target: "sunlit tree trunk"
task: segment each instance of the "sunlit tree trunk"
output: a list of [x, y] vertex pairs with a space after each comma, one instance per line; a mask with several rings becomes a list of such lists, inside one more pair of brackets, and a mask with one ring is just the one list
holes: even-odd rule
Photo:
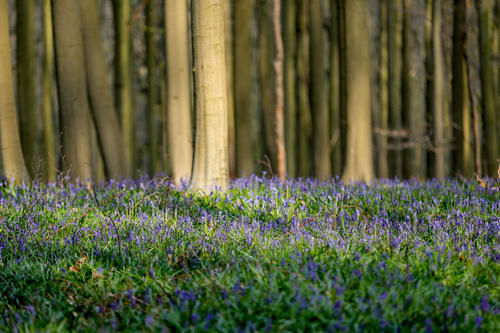
[[54, 62], [54, 52], [53, 29], [52, 13], [51, 0], [43, 0], [42, 17], [43, 15], [43, 44], [44, 48], [43, 69], [42, 94], [43, 132], [44, 161], [45, 169], [45, 175], [49, 181], [55, 181], [57, 169], [55, 151], [55, 143], [53, 117], [53, 104], [52, 100], [53, 94]]
[[37, 177], [39, 162], [37, 155], [38, 130], [37, 103], [35, 87], [35, 69], [36, 65], [35, 50], [35, 4], [34, 0], [16, 0], [17, 21], [16, 19], [17, 64], [16, 68], [17, 74], [17, 100], [20, 122], [20, 129], [22, 148], [24, 154], [24, 158], [31, 176]]
[[287, 164], [287, 170], [289, 177], [295, 177], [297, 172], [297, 159], [296, 155], [297, 135], [297, 127], [296, 116], [297, 112], [296, 97], [296, 63], [297, 45], [296, 28], [297, 6], [298, 0], [285, 0], [283, 10], [284, 22], [285, 74], [284, 72], [285, 88], [285, 132]]
[[85, 73], [85, 65], [80, 16], [77, 0], [53, 0], [54, 25], [59, 101], [62, 123], [63, 168], [72, 177], [85, 181], [91, 178], [90, 136], [89, 121], [89, 111]]
[[443, 52], [441, 40], [442, 8], [442, 0], [436, 0], [432, 2], [432, 25], [433, 77], [433, 95], [432, 101], [434, 136], [434, 152], [435, 156], [434, 161], [434, 176], [437, 178], [444, 178], [445, 174], [445, 155], [444, 124], [444, 66]]
[[234, 29], [234, 69], [235, 113], [236, 143], [236, 166], [238, 175], [251, 174], [255, 172], [253, 152], [253, 137], [252, 122], [254, 117], [250, 103], [251, 89], [251, 64], [250, 49], [251, 25], [255, 4], [255, 0], [238, 0], [234, 2], [234, 20], [235, 24]]
[[135, 174], [134, 152], [135, 146], [134, 123], [133, 94], [132, 79], [132, 62], [131, 57], [132, 53], [131, 34], [131, 9], [130, 0], [113, 0], [114, 12], [115, 38], [115, 104], [120, 114], [121, 122], [121, 127], [128, 169], [131, 170], [131, 174]]
[[409, 146], [404, 152], [404, 175], [406, 178], [415, 177], [422, 180], [426, 175], [426, 151], [425, 146], [427, 143], [425, 140], [426, 126], [425, 75], [425, 40], [426, 0], [404, 0], [403, 54], [403, 100], [404, 120], [405, 126], [408, 132], [408, 142]]
[[191, 172], [193, 154], [192, 149], [193, 142], [192, 133], [191, 111], [190, 88], [190, 56], [188, 38], [188, 2], [185, 0], [168, 0], [165, 2], [166, 32], [167, 62], [167, 95], [169, 154], [171, 162], [172, 171], [174, 179], [178, 182], [182, 179], [188, 179]]
[[311, 99], [313, 127], [313, 139], [314, 173], [316, 177], [322, 178], [331, 176], [329, 140], [329, 118], [325, 68], [324, 59], [323, 20], [323, 13], [321, 1], [312, 0], [310, 3], [310, 55], [311, 81]]
[[9, 32], [8, 9], [7, 0], [0, 0], [0, 131], [1, 157], [3, 164], [3, 175], [10, 180], [21, 181], [28, 181], [30, 177], [25, 165], [22, 151], [17, 120], [16, 108], [13, 85], [11, 52]]
[[370, 103], [370, 58], [369, 45], [367, 0], [347, 0], [345, 4], [346, 26], [346, 52], [347, 116], [347, 140], [346, 165], [343, 177], [343, 181], [358, 181], [369, 182], [374, 179], [372, 148], [372, 137]]
[[94, 122], [98, 141], [103, 157], [104, 165], [107, 176], [116, 179], [122, 177], [130, 177], [120, 126], [117, 114], [114, 108], [110, 84], [108, 79], [106, 63], [104, 54], [98, 13], [95, 1], [79, 1], [82, 23], [86, 76], [92, 115]]
[[401, 139], [399, 135], [402, 129], [401, 89], [401, 68], [402, 60], [401, 56], [402, 38], [402, 25], [403, 5], [401, 0], [389, 0], [386, 2], [387, 10], [387, 37], [388, 59], [388, 97], [389, 121], [390, 129], [395, 133], [388, 142], [393, 146], [388, 155], [389, 157], [389, 164], [390, 176], [401, 178], [403, 165], [402, 160]]
[[495, 94], [493, 86], [493, 81], [491, 64], [489, 28], [493, 7], [493, 0], [478, 0], [480, 46], [480, 68], [482, 99], [482, 110], [485, 133], [484, 138], [485, 140], [484, 145], [486, 153], [486, 161], [485, 170], [487, 174], [493, 177], [497, 174], [498, 163], [497, 161], [500, 157], [500, 153], [497, 134], [497, 123], [500, 118], [499, 116], [500, 112], [495, 106]]
[[195, 187], [207, 190], [216, 185], [223, 190], [227, 188], [229, 180], [228, 167], [227, 124], [228, 120], [227, 107], [227, 95], [225, 62], [224, 17], [222, 0], [193, 0], [194, 32], [195, 75], [196, 103], [196, 128], [194, 164], [193, 168], [192, 181]]

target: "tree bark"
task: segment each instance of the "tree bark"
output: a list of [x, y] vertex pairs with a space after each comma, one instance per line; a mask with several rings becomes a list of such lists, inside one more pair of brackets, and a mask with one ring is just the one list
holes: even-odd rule
[[52, 13], [51, 0], [43, 0], [42, 17], [43, 15], [43, 43], [44, 47], [43, 70], [42, 93], [43, 130], [43, 141], [45, 161], [45, 174], [48, 181], [55, 181], [57, 169], [55, 151], [55, 143], [53, 117], [53, 104], [52, 100], [53, 94], [54, 64], [54, 50]]
[[340, 36], [341, 31], [340, 26], [340, 12], [338, 2], [337, 0], [331, 0], [330, 5], [331, 12], [330, 47], [330, 134], [331, 132], [329, 145], [331, 152], [331, 161], [332, 171], [334, 175], [340, 175], [342, 172], [343, 161], [342, 156], [342, 137], [341, 114], [341, 89], [340, 85], [341, 77], [340, 59], [341, 55]]
[[342, 179], [347, 182], [354, 181], [370, 182], [374, 178], [372, 148], [372, 137], [370, 103], [370, 67], [369, 36], [367, 23], [368, 17], [367, 0], [347, 0], [345, 4], [346, 26], [346, 57], [347, 111], [347, 141], [346, 166]]
[[95, 125], [97, 138], [102, 154], [106, 175], [111, 178], [119, 180], [122, 177], [130, 177], [123, 141], [123, 139], [117, 114], [114, 108], [110, 84], [108, 79], [106, 63], [104, 53], [97, 8], [95, 1], [79, 1], [80, 11], [82, 22], [84, 52], [85, 59], [86, 79], [92, 117]]
[[37, 105], [35, 86], [35, 72], [36, 68], [35, 47], [35, 21], [34, 17], [35, 9], [35, 4], [34, 0], [16, 0], [17, 22], [16, 20], [17, 63], [16, 67], [17, 75], [17, 103], [19, 112], [21, 141], [24, 157], [28, 170], [32, 177], [37, 177], [40, 162], [37, 153], [38, 131], [38, 114], [36, 109]]
[[13, 86], [11, 52], [9, 31], [8, 10], [7, 0], [0, 0], [0, 131], [1, 157], [3, 164], [3, 175], [10, 180], [18, 182], [25, 181], [29, 181], [30, 177], [24, 162], [20, 139]]
[[187, 180], [191, 172], [193, 153], [193, 146], [190, 91], [190, 56], [188, 38], [188, 2], [185, 0], [166, 0], [165, 5], [166, 30], [167, 64], [167, 87], [168, 129], [169, 151], [173, 176], [178, 183], [183, 179]]
[[331, 177], [329, 139], [329, 118], [326, 91], [326, 77], [324, 59], [323, 24], [323, 11], [321, 7], [321, 1], [314, 0], [310, 2], [310, 56], [311, 80], [311, 98], [313, 129], [313, 151], [314, 173], [316, 177], [323, 178]]
[[115, 38], [115, 104], [120, 114], [121, 122], [121, 127], [127, 163], [127, 168], [133, 176], [135, 174], [134, 151], [135, 149], [134, 120], [133, 98], [131, 52], [132, 54], [131, 33], [131, 9], [130, 0], [113, 0], [114, 12]]
[[86, 181], [91, 178], [90, 134], [89, 123], [89, 111], [84, 62], [85, 64], [80, 16], [78, 4], [75, 0], [53, 0], [55, 43], [59, 99], [59, 103], [62, 121], [63, 163], [64, 170], [74, 179], [78, 178], [82, 181]]
[[203, 190], [208, 190], [216, 186], [222, 190], [227, 188], [229, 180], [228, 167], [227, 124], [228, 120], [227, 107], [227, 95], [225, 62], [224, 19], [222, 0], [193, 0], [194, 30], [195, 77], [196, 101], [196, 130], [194, 164], [192, 178], [194, 186]]

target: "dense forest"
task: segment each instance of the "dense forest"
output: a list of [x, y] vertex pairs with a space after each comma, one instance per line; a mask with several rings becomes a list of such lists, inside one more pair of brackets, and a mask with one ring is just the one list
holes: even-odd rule
[[0, 0], [0, 103], [1, 175], [16, 180], [40, 179], [52, 181], [61, 176], [94, 180], [164, 174], [176, 180], [194, 180], [200, 184], [226, 186], [229, 178], [264, 172], [281, 177], [333, 177], [368, 182], [376, 178], [416, 179], [496, 175], [500, 154], [500, 1], [490, 0], [273, 0], [197, 0], [101, 0], [97, 1], [55, 0]]

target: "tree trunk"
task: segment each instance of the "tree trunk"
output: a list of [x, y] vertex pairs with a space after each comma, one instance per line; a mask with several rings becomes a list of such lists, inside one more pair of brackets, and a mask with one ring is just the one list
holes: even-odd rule
[[347, 111], [347, 142], [346, 167], [343, 176], [344, 181], [355, 181], [370, 182], [374, 177], [372, 151], [372, 136], [370, 106], [370, 67], [369, 36], [367, 23], [368, 17], [367, 0], [347, 0], [345, 4], [346, 26], [346, 57]]
[[273, 25], [276, 53], [275, 58], [273, 63], [275, 76], [275, 118], [276, 116], [275, 127], [276, 148], [277, 154], [277, 173], [281, 180], [284, 181], [286, 177], [286, 157], [285, 146], [284, 123], [283, 115], [284, 99], [283, 73], [284, 55], [281, 22], [281, 0], [274, 0], [273, 9]]
[[311, 77], [311, 98], [313, 129], [313, 151], [314, 173], [316, 177], [325, 178], [331, 176], [329, 140], [329, 125], [328, 102], [326, 92], [326, 77], [324, 61], [323, 20], [323, 11], [321, 7], [321, 1], [313, 0], [310, 3], [310, 59]]
[[17, 74], [17, 103], [19, 112], [21, 141], [25, 162], [32, 177], [37, 177], [39, 162], [37, 155], [38, 129], [38, 114], [36, 109], [37, 105], [35, 86], [36, 73], [35, 42], [35, 21], [34, 17], [35, 9], [35, 4], [34, 0], [16, 0], [17, 22], [16, 20], [17, 64], [16, 68]]
[[135, 124], [133, 105], [132, 70], [131, 57], [132, 50], [131, 37], [131, 9], [130, 0], [113, 0], [115, 32], [115, 104], [120, 114], [121, 122], [121, 127], [127, 163], [127, 168], [133, 176], [135, 174], [134, 151], [135, 147], [134, 122]]
[[470, 178], [473, 173], [473, 158], [471, 118], [471, 112], [469, 103], [468, 80], [465, 61], [466, 29], [466, 0], [459, 0], [454, 7], [453, 40], [453, 46], [452, 69], [453, 73], [452, 80], [452, 118], [455, 125], [453, 128], [453, 139], [455, 150], [453, 154], [453, 176], [457, 173], [462, 174], [465, 178]]
[[298, 51], [297, 60], [298, 88], [298, 100], [299, 100], [297, 137], [298, 143], [298, 176], [305, 177], [311, 176], [311, 162], [312, 157], [310, 149], [311, 145], [311, 134], [312, 130], [311, 117], [311, 110], [309, 96], [309, 80], [310, 76], [309, 69], [309, 14], [310, 0], [300, 0], [300, 15], [298, 19], [299, 23]]
[[393, 145], [389, 155], [389, 162], [390, 176], [394, 177], [403, 178], [402, 170], [403, 166], [401, 138], [399, 135], [402, 130], [401, 88], [401, 67], [402, 61], [401, 56], [402, 38], [402, 20], [403, 6], [401, 0], [389, 0], [386, 2], [387, 10], [387, 29], [388, 65], [388, 96], [389, 122], [390, 128], [394, 135], [390, 136], [389, 144]]
[[444, 139], [444, 87], [444, 65], [443, 52], [441, 40], [442, 8], [442, 0], [435, 0], [432, 4], [432, 30], [433, 70], [433, 97], [432, 101], [433, 105], [434, 148], [434, 152], [435, 156], [434, 161], [434, 176], [441, 179], [445, 177], [445, 155], [446, 143]]
[[193, 153], [192, 154], [193, 144], [191, 114], [190, 85], [190, 56], [188, 38], [188, 2], [185, 0], [166, 0], [165, 5], [166, 30], [167, 64], [167, 95], [169, 152], [170, 154], [172, 171], [174, 179], [178, 183], [183, 179], [187, 180], [191, 172]]
[[78, 3], [74, 0], [53, 0], [55, 43], [59, 99], [59, 103], [62, 121], [63, 165], [64, 169], [73, 179], [78, 178], [82, 181], [86, 181], [91, 178], [90, 134], [89, 123], [89, 108], [88, 104], [84, 62], [84, 55], [80, 17]]
[[285, 61], [285, 102], [285, 131], [287, 166], [288, 176], [292, 178], [296, 177], [297, 171], [297, 166], [296, 147], [297, 143], [296, 100], [296, 66], [297, 42], [296, 34], [297, 0], [284, 0], [284, 33]]
[[254, 117], [250, 103], [251, 89], [251, 75], [250, 71], [251, 67], [250, 50], [250, 30], [255, 4], [255, 0], [238, 0], [234, 2], [234, 21], [236, 22], [234, 36], [234, 70], [235, 110], [236, 144], [236, 165], [238, 175], [251, 174], [255, 172], [253, 152], [253, 136], [252, 123]]
[[51, 0], [43, 0], [43, 7], [42, 11], [43, 19], [43, 43], [44, 47], [43, 70], [42, 95], [43, 125], [43, 142], [45, 158], [45, 174], [48, 181], [55, 181], [57, 169], [55, 151], [55, 144], [53, 118], [53, 105], [52, 101], [53, 93], [54, 65], [54, 51], [53, 28]]
[[482, 110], [485, 133], [485, 140], [484, 145], [486, 153], [486, 161], [485, 170], [488, 175], [492, 177], [496, 176], [498, 165], [497, 159], [500, 158], [500, 153], [496, 128], [499, 117], [499, 112], [495, 106], [495, 97], [490, 56], [490, 47], [489, 28], [493, 6], [493, 0], [478, 0], [479, 24], [480, 45], [479, 49], [480, 53], [480, 68], [482, 99]]
[[426, 128], [425, 77], [425, 40], [426, 0], [404, 0], [403, 57], [403, 100], [404, 120], [405, 126], [408, 132], [408, 147], [405, 151], [404, 158], [404, 175], [406, 178], [415, 177], [419, 179], [424, 179], [426, 175], [426, 151], [425, 146], [427, 143], [425, 139]]
[[106, 175], [114, 179], [120, 179], [120, 177], [130, 177], [123, 143], [123, 139], [117, 114], [114, 108], [110, 84], [108, 78], [99, 21], [98, 13], [95, 1], [78, 1], [80, 7], [80, 11], [82, 22], [83, 38], [85, 57], [85, 65], [91, 112], [94, 122], [98, 141], [103, 158]]
[[194, 30], [195, 77], [196, 101], [196, 130], [194, 163], [192, 181], [195, 187], [205, 190], [215, 186], [223, 190], [227, 188], [229, 180], [228, 167], [227, 124], [228, 120], [227, 109], [227, 95], [225, 62], [224, 17], [222, 0], [193, 0]]
[[18, 182], [23, 181], [28, 181], [30, 178], [24, 162], [17, 120], [16, 107], [13, 87], [14, 85], [12, 74], [11, 52], [9, 31], [8, 10], [7, 0], [0, 0], [0, 131], [1, 157], [3, 164], [3, 175], [10, 180]]
[[330, 37], [330, 130], [331, 136], [329, 145], [331, 152], [331, 161], [332, 171], [334, 175], [340, 175], [342, 171], [342, 138], [341, 115], [340, 86], [341, 71], [340, 64], [340, 31], [339, 24], [340, 16], [338, 2], [337, 0], [331, 0], [330, 6], [331, 12], [331, 24]]

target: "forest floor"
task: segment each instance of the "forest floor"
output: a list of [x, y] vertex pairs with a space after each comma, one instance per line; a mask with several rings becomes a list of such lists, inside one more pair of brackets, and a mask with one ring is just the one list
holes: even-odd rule
[[419, 182], [383, 181], [371, 186], [343, 184], [337, 181], [281, 180], [253, 177], [235, 180], [227, 192], [205, 194], [187, 189], [178, 189], [162, 179], [103, 183], [94, 188], [65, 182], [16, 186], [4, 183], [0, 190], [0, 331], [244, 331], [248, 332], [283, 331], [500, 331], [500, 193], [493, 183], [464, 182], [455, 180]]

